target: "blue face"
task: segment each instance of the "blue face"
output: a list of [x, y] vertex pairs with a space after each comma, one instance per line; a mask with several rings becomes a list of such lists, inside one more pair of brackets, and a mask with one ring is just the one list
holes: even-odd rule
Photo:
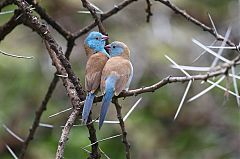
[[90, 47], [90, 48], [94, 50], [95, 54], [97, 52], [106, 52], [104, 48], [105, 44], [105, 40], [108, 38], [99, 32], [96, 32], [94, 31], [90, 33], [85, 40], [85, 44]]
[[117, 43], [113, 43], [115, 42], [111, 43], [109, 50], [110, 56], [112, 57], [121, 55], [124, 51], [124, 48], [121, 44]]

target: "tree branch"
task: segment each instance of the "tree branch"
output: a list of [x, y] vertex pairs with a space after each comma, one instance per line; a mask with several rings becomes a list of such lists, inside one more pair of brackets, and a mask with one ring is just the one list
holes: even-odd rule
[[[30, 128], [29, 133], [21, 149], [20, 156], [24, 157], [25, 154], [29, 144], [32, 139], [33, 141], [33, 138], [39, 125], [41, 117], [44, 111], [46, 110], [47, 106], [48, 103], [54, 91], [59, 80], [59, 77], [56, 75], [57, 71], [54, 75], [54, 76], [48, 88], [48, 90], [40, 106], [36, 111], [35, 113], [35, 117], [33, 121], [32, 127]], [[68, 41], [67, 48], [66, 52], [65, 53], [66, 58], [68, 59], [70, 54], [71, 53], [74, 46], [74, 41]]]
[[61, 137], [60, 137], [58, 146], [56, 154], [56, 159], [63, 159], [64, 153], [64, 147], [69, 137], [70, 131], [76, 119], [79, 115], [80, 111], [79, 111], [76, 109], [75, 108], [69, 117], [62, 131]]
[[130, 159], [131, 158], [130, 155], [130, 145], [127, 139], [127, 131], [126, 131], [124, 122], [122, 116], [121, 109], [121, 105], [119, 103], [117, 98], [114, 98], [112, 102], [114, 103], [117, 113], [117, 115], [121, 129], [122, 133], [122, 141], [125, 146], [126, 159]]
[[64, 55], [62, 51], [62, 48], [60, 47], [59, 46], [51, 35], [46, 24], [41, 23], [36, 16], [31, 15], [32, 11], [29, 8], [29, 4], [27, 4], [27, 2], [23, 0], [14, 0], [15, 2], [19, 7], [22, 10], [23, 14], [21, 18], [24, 25], [28, 26], [29, 27], [39, 34], [43, 39], [47, 41], [51, 49], [56, 53], [58, 58], [61, 62], [67, 73], [69, 78], [73, 84], [76, 89], [77, 92], [80, 99], [83, 100], [85, 99], [85, 94], [83, 90], [81, 84], [80, 86], [79, 80], [72, 70], [71, 67], [71, 65], [67, 59]]
[[97, 24], [100, 32], [103, 34], [107, 35], [107, 34], [103, 25], [100, 18], [99, 17], [96, 12], [96, 9], [92, 7], [90, 3], [86, 0], [81, 0], [83, 5], [83, 7], [87, 8], [90, 12], [92, 16], [95, 20], [95, 21]]
[[[175, 77], [169, 76], [164, 78], [158, 82], [154, 84], [149, 86], [126, 91], [121, 92], [118, 96], [114, 96], [113, 99], [113, 100], [119, 98], [124, 98], [132, 96], [136, 96], [140, 94], [151, 92], [153, 92], [168, 84], [173, 83], [181, 82], [186, 82], [191, 80], [195, 81], [196, 80], [205, 81], [213, 77], [216, 77], [222, 75], [226, 75], [228, 74], [228, 70], [231, 69], [232, 66], [240, 65], [240, 55], [233, 60], [231, 64], [225, 63], [223, 65], [217, 66], [214, 69], [213, 67], [213, 71], [202, 75], [196, 75], [179, 77]], [[100, 96], [95, 97], [94, 102], [94, 103], [101, 102], [103, 97], [102, 95]], [[80, 105], [83, 105], [84, 103], [85, 102], [81, 102]]]
[[[45, 41], [46, 47], [53, 62], [53, 63], [57, 70], [59, 74], [68, 74], [69, 79], [63, 77], [62, 80], [65, 87], [67, 91], [67, 93], [70, 98], [72, 104], [75, 108], [79, 107], [79, 105], [80, 101], [84, 99], [84, 92], [82, 88], [78, 82], [77, 78], [71, 69], [71, 65], [63, 54], [61, 49], [52, 37], [48, 30], [47, 26], [38, 21], [37, 17], [31, 15], [31, 10], [28, 9], [29, 5], [23, 0], [15, 0], [15, 2], [23, 12], [22, 18], [21, 18], [24, 24], [28, 26], [38, 33]], [[66, 145], [60, 141], [59, 144], [58, 151], [60, 148], [62, 153], [57, 154], [57, 158], [63, 158], [64, 146]], [[63, 137], [65, 137], [63, 133], [60, 139], [64, 138], [64, 142], [68, 141]], [[71, 128], [71, 124], [67, 126]], [[78, 113], [75, 113], [77, 115], [80, 112], [78, 111], [77, 110]]]
[[68, 31], [59, 23], [46, 13], [46, 10], [39, 5], [37, 1], [33, 0], [27, 0], [28, 3], [32, 5], [35, 9], [35, 11], [39, 14], [42, 19], [43, 19], [57, 31], [67, 40], [72, 38], [72, 33], [71, 33]]
[[19, 17], [21, 14], [22, 13], [18, 10], [15, 10], [14, 14], [9, 21], [2, 26], [0, 26], [0, 41], [2, 41], [5, 37], [7, 35], [18, 25], [22, 23], [21, 22], [19, 18]]
[[[198, 20], [193, 17], [186, 12], [187, 11], [182, 10], [168, 0], [154, 0], [160, 2], [165, 5], [171, 9], [177, 14], [181, 15], [183, 17], [187, 20], [200, 27], [204, 30], [202, 31], [206, 31], [213, 35], [217, 40], [223, 41], [224, 39], [224, 37], [216, 32], [214, 28], [211, 28], [202, 23]], [[228, 40], [225, 42], [230, 46], [236, 46], [232, 41]]]
[[[107, 20], [106, 19], [117, 13], [121, 10], [125, 8], [125, 7], [129, 5], [133, 2], [138, 1], [136, 0], [125, 0], [119, 4], [114, 6], [114, 8], [103, 14], [102, 13], [100, 17], [101, 21]], [[99, 24], [95, 21], [96, 22], [93, 22], [79, 31], [73, 34], [73, 37], [76, 38], [80, 37], [81, 36], [89, 31], [93, 28]]]

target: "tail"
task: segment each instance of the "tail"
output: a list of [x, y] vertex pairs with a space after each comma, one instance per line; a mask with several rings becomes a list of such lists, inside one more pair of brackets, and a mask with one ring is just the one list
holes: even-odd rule
[[99, 128], [100, 130], [102, 126], [107, 112], [113, 96], [114, 96], [115, 85], [116, 83], [117, 77], [113, 75], [108, 77], [107, 78], [105, 82], [105, 94], [103, 98], [102, 103], [101, 112], [99, 122]]
[[94, 93], [89, 92], [87, 95], [84, 105], [83, 111], [82, 114], [82, 119], [84, 124], [86, 124], [88, 119], [89, 114], [93, 104], [93, 102], [95, 95]]

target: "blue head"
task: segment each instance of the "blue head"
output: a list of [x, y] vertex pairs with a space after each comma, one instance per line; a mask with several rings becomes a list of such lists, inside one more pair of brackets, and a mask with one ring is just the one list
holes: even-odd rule
[[127, 46], [123, 42], [115, 41], [110, 44], [104, 47], [108, 50], [108, 51], [110, 55], [110, 57], [121, 56], [127, 58], [129, 58], [130, 54], [130, 52]]
[[104, 48], [106, 41], [108, 38], [109, 37], [102, 34], [99, 32], [93, 31], [92, 33], [91, 31], [85, 40], [85, 44], [95, 52], [93, 53], [100, 52], [106, 52]]

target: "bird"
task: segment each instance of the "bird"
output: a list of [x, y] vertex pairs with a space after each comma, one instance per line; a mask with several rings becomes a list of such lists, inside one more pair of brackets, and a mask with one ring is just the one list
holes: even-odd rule
[[117, 96], [124, 90], [128, 90], [131, 81], [133, 76], [133, 67], [131, 62], [130, 61], [130, 51], [126, 44], [122, 43], [124, 42], [115, 41], [110, 44], [105, 46], [105, 47], [108, 51], [110, 56], [110, 58], [105, 65], [103, 71], [102, 70], [101, 83], [100, 88], [104, 95], [103, 97], [100, 115], [99, 122], [99, 130], [100, 130], [102, 126], [104, 121], [110, 104], [113, 96]]
[[84, 42], [84, 47], [86, 54], [88, 58], [86, 65], [85, 72], [85, 86], [87, 93], [82, 113], [82, 121], [85, 125], [87, 123], [89, 114], [92, 107], [94, 98], [97, 91], [100, 85], [102, 71], [107, 61], [110, 57], [108, 53], [106, 51], [104, 47], [105, 47], [106, 40], [108, 39], [108, 36], [102, 34], [99, 32], [93, 31], [89, 33]]

